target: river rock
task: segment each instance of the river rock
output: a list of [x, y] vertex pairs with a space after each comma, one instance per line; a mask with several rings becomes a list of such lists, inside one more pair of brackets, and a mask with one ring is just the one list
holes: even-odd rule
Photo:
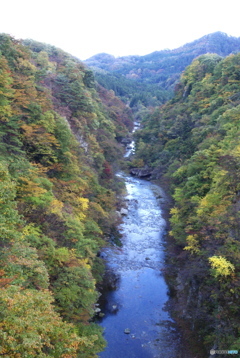
[[107, 255], [104, 251], [100, 251], [99, 253], [98, 251], [97, 257], [99, 257], [106, 260], [107, 256]]
[[116, 211], [116, 215], [119, 219], [121, 216], [121, 215], [120, 211]]
[[121, 208], [120, 212], [121, 216], [122, 214], [123, 216], [128, 214], [128, 210], [125, 208]]
[[123, 138], [121, 141], [122, 144], [126, 145], [132, 142], [132, 139], [130, 138]]
[[140, 178], [144, 178], [149, 177], [152, 175], [152, 170], [149, 168], [143, 167], [145, 168], [133, 168], [130, 170], [130, 174], [134, 176], [136, 176]]
[[108, 310], [110, 313], [114, 313], [113, 314], [118, 312], [119, 308], [117, 304], [111, 304], [109, 305], [108, 306]]

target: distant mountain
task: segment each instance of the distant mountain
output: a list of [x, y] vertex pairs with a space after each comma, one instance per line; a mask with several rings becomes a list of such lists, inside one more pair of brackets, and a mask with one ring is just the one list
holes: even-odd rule
[[175, 86], [179, 79], [182, 72], [197, 56], [208, 53], [214, 53], [224, 57], [232, 53], [240, 52], [240, 38], [233, 37], [221, 32], [216, 32], [206, 35], [199, 39], [173, 50], [168, 50], [156, 51], [150, 54], [143, 56], [133, 56], [115, 57], [105, 53], [97, 54], [84, 62], [95, 71], [98, 82], [108, 89], [113, 89], [123, 100], [128, 101], [131, 107], [134, 107], [139, 100], [143, 106], [152, 106], [161, 104], [168, 99], [172, 94]]
[[[129, 78], [140, 80], [140, 81], [150, 77], [153, 83], [162, 82], [162, 79], [168, 78], [170, 74], [179, 74], [185, 67], [191, 63], [194, 58], [200, 55], [208, 53], [215, 53], [223, 57], [228, 55], [231, 53], [240, 51], [240, 38], [233, 37], [221, 32], [214, 32], [216, 33], [209, 34], [193, 42], [188, 43], [181, 47], [173, 50], [168, 50], [156, 51], [150, 54], [142, 56], [126, 56], [114, 58], [114, 56], [104, 53], [98, 54], [86, 60], [85, 62], [88, 66], [104, 70], [109, 72], [122, 74]], [[167, 88], [170, 84], [166, 84]]]

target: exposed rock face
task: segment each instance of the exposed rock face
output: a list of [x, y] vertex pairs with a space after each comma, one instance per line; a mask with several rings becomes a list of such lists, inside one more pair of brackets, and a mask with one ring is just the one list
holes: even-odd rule
[[151, 176], [152, 174], [152, 170], [149, 168], [143, 167], [145, 168], [133, 168], [130, 170], [130, 174], [134, 176], [136, 176], [140, 178], [152, 177]]
[[116, 290], [119, 284], [120, 277], [119, 274], [115, 273], [112, 269], [108, 268], [105, 272], [104, 278], [102, 283], [103, 291], [109, 291]]
[[122, 144], [126, 145], [131, 143], [132, 141], [132, 139], [127, 137], [126, 137], [122, 139], [121, 142]]

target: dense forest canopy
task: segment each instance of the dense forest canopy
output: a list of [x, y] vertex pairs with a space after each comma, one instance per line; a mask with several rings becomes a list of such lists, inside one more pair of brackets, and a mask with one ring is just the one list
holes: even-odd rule
[[208, 350], [214, 346], [220, 349], [239, 349], [240, 339], [239, 303], [240, 291], [240, 245], [239, 241], [240, 229], [239, 205], [240, 201], [240, 148], [239, 144], [240, 128], [240, 52], [223, 58], [216, 54], [208, 54], [197, 57], [183, 73], [174, 96], [170, 101], [147, 116], [143, 122], [143, 129], [137, 132], [137, 157], [152, 168], [154, 178], [160, 178], [170, 186], [170, 191], [174, 199], [174, 206], [171, 210], [171, 229], [169, 237], [174, 253], [172, 264], [175, 275], [173, 286], [175, 305], [175, 314], [202, 338]]
[[131, 111], [113, 94], [96, 84], [92, 72], [81, 62], [57, 48], [32, 41], [21, 42], [5, 34], [0, 34], [0, 231], [1, 235], [0, 250], [0, 355], [6, 357], [54, 357], [58, 358], [93, 357], [105, 347], [100, 327], [91, 322], [99, 295], [95, 285], [101, 280], [104, 267], [97, 253], [111, 236], [118, 221], [115, 211], [117, 203], [116, 194], [121, 192], [122, 184], [114, 179], [114, 172], [122, 155], [122, 148], [119, 143], [132, 127]]

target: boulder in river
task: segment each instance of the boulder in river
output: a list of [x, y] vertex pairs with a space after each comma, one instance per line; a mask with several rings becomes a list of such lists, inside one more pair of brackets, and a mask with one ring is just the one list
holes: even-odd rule
[[140, 178], [144, 178], [149, 177], [152, 175], [152, 170], [149, 168], [143, 167], [145, 168], [131, 168], [130, 173], [131, 175], [136, 176]]
[[126, 145], [131, 143], [132, 141], [132, 139], [130, 138], [123, 138], [121, 141], [122, 144]]
[[120, 211], [116, 211], [116, 215], [119, 219], [121, 216], [121, 215]]
[[109, 307], [109, 311], [112, 313], [117, 313], [119, 309], [118, 305], [114, 304], [111, 304]]
[[127, 215], [128, 214], [128, 210], [125, 208], [121, 208], [120, 213], [122, 215]]

